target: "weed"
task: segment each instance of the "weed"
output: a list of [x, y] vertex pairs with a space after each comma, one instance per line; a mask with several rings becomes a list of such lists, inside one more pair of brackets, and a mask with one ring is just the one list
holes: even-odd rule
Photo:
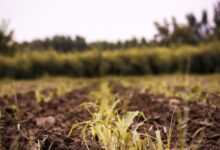
[[53, 98], [54, 94], [52, 92], [48, 91], [47, 91], [46, 95], [45, 93], [42, 92], [44, 92], [43, 89], [44, 88], [39, 87], [39, 88], [35, 90], [35, 96], [38, 103], [47, 102], [48, 102]]
[[[160, 135], [160, 130], [156, 131], [156, 138], [152, 137], [146, 133], [140, 133], [137, 131], [139, 127], [143, 125], [147, 118], [141, 112], [137, 111], [128, 111], [122, 114], [119, 114], [119, 108], [118, 103], [119, 105], [120, 100], [115, 97], [111, 92], [110, 88], [106, 82], [101, 84], [100, 92], [94, 92], [91, 94], [93, 98], [97, 102], [93, 105], [89, 106], [95, 106], [95, 112], [91, 113], [92, 116], [90, 120], [73, 125], [68, 135], [71, 136], [72, 132], [77, 129], [77, 128], [81, 130], [82, 136], [88, 149], [90, 148], [87, 143], [87, 139], [92, 136], [92, 140], [98, 140], [99, 144], [101, 145], [103, 149], [108, 150], [145, 150], [149, 149], [162, 150], [164, 146], [163, 145], [162, 139]], [[144, 117], [144, 121], [136, 123], [134, 119], [139, 116]]]

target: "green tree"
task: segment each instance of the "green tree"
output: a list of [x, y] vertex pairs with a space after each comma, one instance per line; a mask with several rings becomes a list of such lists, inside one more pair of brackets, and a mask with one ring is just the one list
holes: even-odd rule
[[220, 2], [219, 2], [215, 5], [214, 10], [214, 22], [215, 24], [214, 33], [217, 38], [220, 39]]
[[75, 48], [78, 50], [84, 50], [88, 48], [85, 38], [84, 38], [80, 36], [76, 36], [75, 39]]
[[148, 45], [147, 41], [146, 40], [143, 36], [140, 41], [140, 44], [139, 45], [143, 47]]
[[3, 19], [0, 25], [0, 53], [6, 54], [11, 53], [11, 52], [13, 49], [13, 31], [8, 31], [8, 25], [9, 25], [8, 21], [4, 20]]
[[154, 24], [157, 30], [158, 34], [156, 34], [154, 38], [156, 42], [157, 41], [158, 41], [163, 44], [168, 45], [170, 40], [170, 34], [169, 25], [167, 21], [165, 20], [163, 25], [159, 24], [161, 23], [155, 22]]

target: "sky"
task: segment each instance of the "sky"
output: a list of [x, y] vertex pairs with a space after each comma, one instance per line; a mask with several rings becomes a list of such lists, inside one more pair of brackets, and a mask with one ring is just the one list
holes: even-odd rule
[[74, 36], [79, 35], [84, 36], [88, 41], [105, 40], [112, 41], [128, 39], [134, 37], [141, 38], [139, 37], [144, 37], [148, 39], [152, 38], [156, 31], [153, 22], [156, 21], [162, 22], [166, 18], [170, 21], [172, 16], [175, 16], [179, 22], [184, 22], [186, 14], [192, 12], [200, 19], [202, 9], [207, 9], [211, 19], [213, 11], [213, 6], [218, 0], [0, 0], [0, 19], [6, 19], [10, 21], [9, 29], [13, 29], [15, 32], [14, 38], [18, 41], [29, 41], [38, 38], [50, 37], [57, 34]]

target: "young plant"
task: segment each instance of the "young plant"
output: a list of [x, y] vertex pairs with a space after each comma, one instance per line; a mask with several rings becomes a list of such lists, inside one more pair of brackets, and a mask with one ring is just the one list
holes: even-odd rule
[[47, 92], [47, 94], [44, 94], [43, 91], [42, 87], [39, 87], [39, 88], [35, 90], [35, 96], [38, 103], [47, 102], [48, 102], [53, 98], [54, 94], [51, 92]]
[[[101, 147], [106, 150], [146, 150], [150, 149], [155, 150], [162, 150], [164, 146], [163, 147], [162, 139], [160, 135], [160, 131], [156, 131], [156, 136], [157, 134], [156, 140], [154, 139], [146, 133], [139, 133], [138, 131], [139, 127], [143, 125], [146, 120], [144, 114], [138, 111], [128, 111], [122, 114], [119, 113], [120, 107], [119, 108], [120, 100], [114, 96], [111, 92], [111, 90], [106, 82], [101, 84], [100, 91], [91, 93], [91, 97], [95, 100], [95, 104], [91, 105], [91, 103], [87, 104], [90, 106], [93, 106], [95, 111], [91, 113], [91, 119], [87, 121], [76, 124], [73, 125], [68, 135], [71, 136], [73, 131], [80, 128], [83, 138], [88, 149], [89, 149], [87, 142], [90, 136], [90, 140], [97, 140]], [[135, 118], [140, 116], [144, 118], [144, 121], [138, 123], [134, 121]]]

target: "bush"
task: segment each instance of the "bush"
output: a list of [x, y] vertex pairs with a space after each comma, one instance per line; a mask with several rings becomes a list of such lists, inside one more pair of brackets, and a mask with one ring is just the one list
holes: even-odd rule
[[220, 72], [220, 44], [217, 42], [206, 44], [202, 44], [196, 47], [188, 46], [181, 46], [169, 48], [159, 47], [155, 48], [130, 49], [122, 51], [92, 51], [72, 53], [61, 53], [53, 51], [34, 51], [18, 52], [12, 56], [0, 56], [0, 77], [27, 78], [32, 78], [41, 76], [46, 74], [53, 75], [82, 76], [90, 77], [94, 76], [113, 75], [135, 75], [150, 74], [173, 73], [179, 72], [182, 73], [201, 73], [199, 74]]

